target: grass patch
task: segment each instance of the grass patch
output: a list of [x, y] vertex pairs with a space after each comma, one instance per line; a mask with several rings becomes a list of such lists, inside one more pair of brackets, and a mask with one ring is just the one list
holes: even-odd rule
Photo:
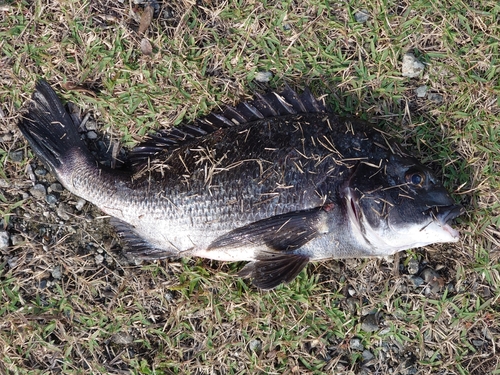
[[[249, 2], [243, 1], [161, 2], [146, 36], [154, 48], [151, 56], [142, 54], [137, 31], [143, 9], [132, 2], [96, 1], [49, 2], [28, 0], [0, 2], [0, 217], [9, 234], [9, 247], [0, 251], [0, 370], [13, 374], [86, 373], [178, 374], [303, 374], [343, 373], [470, 374], [500, 374], [498, 355], [500, 330], [499, 289], [500, 208], [499, 77], [500, 6], [497, 1], [389, 1], [360, 0], [335, 3], [317, 0]], [[54, 178], [35, 174], [38, 166], [16, 128], [20, 109], [30, 96], [36, 79], [44, 76], [64, 97], [91, 112], [100, 133], [129, 148], [151, 130], [176, 125], [263, 91], [287, 84], [299, 90], [309, 86], [316, 95], [328, 94], [326, 101], [336, 112], [368, 119], [401, 138], [403, 143], [442, 175], [444, 183], [467, 209], [458, 226], [463, 234], [460, 243], [407, 251], [395, 260], [343, 260], [310, 265], [294, 282], [270, 292], [260, 292], [233, 276], [239, 265], [192, 259], [132, 266], [122, 260], [114, 232], [89, 204], [63, 221], [56, 213], [61, 203], [73, 207], [77, 199], [64, 191], [55, 205], [34, 199], [29, 192], [34, 180], [50, 185]], [[412, 51], [427, 67], [419, 78], [408, 79], [401, 76], [402, 55]], [[424, 267], [437, 271], [442, 287], [432, 292], [432, 281], [416, 282]], [[367, 332], [365, 318], [376, 314], [378, 330]], [[257, 72], [273, 72], [269, 83], [255, 82]], [[427, 96], [418, 98], [414, 89], [427, 85]], [[419, 263], [419, 274], [409, 273], [411, 260]], [[355, 21], [361, 9], [369, 15], [367, 22]], [[24, 155], [21, 161], [11, 157], [18, 150]]]

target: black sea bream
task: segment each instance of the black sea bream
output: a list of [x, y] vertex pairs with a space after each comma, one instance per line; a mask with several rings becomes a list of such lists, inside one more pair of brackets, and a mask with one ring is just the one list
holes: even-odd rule
[[308, 262], [333, 258], [387, 256], [403, 250], [435, 243], [458, 241], [459, 235], [449, 223], [462, 212], [434, 174], [383, 132], [358, 119], [339, 117], [331, 113], [307, 91], [300, 96], [287, 87], [281, 94], [268, 94], [193, 123], [155, 135], [131, 152], [131, 164], [135, 166], [130, 172], [117, 171], [99, 164], [88, 150], [70, 116], [53, 90], [46, 82], [40, 81], [19, 127], [36, 155], [70, 192], [89, 201], [111, 216], [119, 234], [127, 244], [127, 254], [140, 259], [158, 259], [168, 257], [203, 257], [223, 261], [250, 261], [240, 272], [241, 276], [250, 277], [256, 286], [267, 290], [292, 280]]

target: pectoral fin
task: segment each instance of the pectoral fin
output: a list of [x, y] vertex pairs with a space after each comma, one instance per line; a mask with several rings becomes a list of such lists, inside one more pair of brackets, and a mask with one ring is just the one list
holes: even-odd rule
[[257, 246], [265, 244], [269, 249], [277, 251], [289, 251], [299, 248], [319, 235], [328, 231], [326, 223], [327, 215], [325, 211], [321, 208], [315, 208], [313, 209], [296, 211], [280, 215], [257, 221], [231, 231], [213, 241], [207, 249], [210, 250], [226, 247], [238, 247], [252, 245]]
[[241, 277], [248, 277], [252, 279], [252, 283], [259, 288], [267, 290], [272, 289], [283, 283], [287, 283], [293, 280], [309, 262], [309, 257], [299, 254], [267, 253], [262, 255], [260, 259], [246, 264], [238, 274]]

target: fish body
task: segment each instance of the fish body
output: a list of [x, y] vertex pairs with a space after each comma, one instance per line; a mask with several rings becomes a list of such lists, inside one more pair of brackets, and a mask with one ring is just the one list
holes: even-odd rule
[[36, 154], [69, 191], [93, 203], [110, 216], [119, 234], [127, 244], [127, 254], [140, 259], [158, 259], [168, 257], [193, 256], [225, 261], [250, 261], [239, 274], [252, 278], [256, 286], [267, 289], [292, 280], [309, 261], [334, 258], [387, 256], [406, 249], [442, 242], [456, 242], [460, 236], [448, 223], [463, 211], [431, 172], [387, 135], [367, 123], [357, 119], [342, 118], [330, 113], [307, 91], [301, 97], [287, 87], [281, 95], [273, 93], [225, 110], [223, 114], [213, 114], [192, 124], [155, 135], [132, 151], [130, 160], [134, 167], [128, 172], [113, 170], [97, 163], [80, 138], [78, 129], [47, 82], [40, 81], [19, 127]]

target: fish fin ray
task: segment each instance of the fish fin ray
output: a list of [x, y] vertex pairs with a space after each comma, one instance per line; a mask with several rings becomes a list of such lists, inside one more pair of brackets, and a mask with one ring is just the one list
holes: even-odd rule
[[299, 254], [266, 253], [260, 254], [257, 260], [246, 264], [238, 273], [238, 276], [252, 279], [252, 283], [257, 287], [266, 290], [273, 289], [282, 283], [289, 283], [301, 272], [310, 260], [307, 256]]
[[222, 113], [213, 112], [202, 118], [196, 120], [191, 124], [185, 124], [166, 130], [158, 131], [148, 136], [145, 140], [130, 151], [128, 161], [136, 171], [141, 170], [146, 164], [157, 156], [192, 140], [214, 132], [219, 129], [275, 117], [300, 113], [311, 113], [326, 112], [325, 106], [313, 96], [307, 88], [300, 96], [287, 85], [281, 93], [271, 92], [263, 95], [256, 92], [253, 101], [241, 102], [235, 107], [227, 106]]
[[269, 248], [276, 251], [288, 251], [296, 249], [302, 246], [314, 238], [321, 233], [325, 231], [326, 213], [322, 208], [315, 208], [313, 209], [296, 211], [275, 216], [254, 222], [239, 228], [233, 230], [217, 238], [209, 245], [208, 250], [218, 249], [216, 248], [238, 247], [246, 245], [265, 245]]
[[110, 222], [115, 228], [120, 239], [124, 241], [126, 245], [124, 249], [124, 252], [127, 257], [142, 260], [156, 260], [171, 257], [177, 255], [177, 250], [173, 249], [160, 249], [143, 237], [138, 234], [135, 227], [119, 219], [111, 217]]

